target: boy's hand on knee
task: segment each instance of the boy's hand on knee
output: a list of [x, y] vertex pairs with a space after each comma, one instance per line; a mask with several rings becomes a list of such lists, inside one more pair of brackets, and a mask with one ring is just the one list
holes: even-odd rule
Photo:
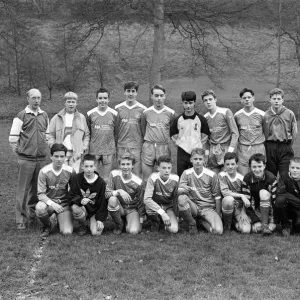
[[131, 197], [126, 191], [119, 189], [118, 192], [119, 194], [127, 204], [131, 202]]
[[64, 211], [64, 208], [60, 205], [54, 202], [51, 204], [51, 205], [54, 210], [56, 213], [60, 213]]
[[163, 213], [161, 216], [165, 226], [169, 227], [170, 225], [171, 227], [171, 223], [170, 218], [167, 213]]

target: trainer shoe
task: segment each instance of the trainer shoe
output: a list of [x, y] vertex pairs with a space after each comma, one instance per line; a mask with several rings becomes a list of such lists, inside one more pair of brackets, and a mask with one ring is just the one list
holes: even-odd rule
[[80, 224], [79, 229], [78, 227], [77, 233], [79, 236], [83, 236], [87, 234], [87, 228], [85, 224]]
[[283, 228], [282, 231], [282, 235], [285, 237], [289, 237], [291, 234], [291, 229], [289, 228]]
[[52, 226], [43, 225], [42, 227], [42, 231], [40, 237], [44, 239], [46, 238], [50, 235], [51, 227]]
[[17, 230], [25, 230], [26, 228], [26, 227], [25, 223], [17, 223]]
[[267, 224], [262, 224], [262, 232], [263, 236], [268, 236], [272, 234], [272, 232], [269, 228], [269, 225]]
[[189, 233], [190, 235], [194, 235], [198, 233], [198, 231], [196, 225], [189, 225]]
[[153, 222], [151, 223], [151, 227], [150, 231], [153, 232], [159, 232], [160, 226], [161, 225], [157, 222]]

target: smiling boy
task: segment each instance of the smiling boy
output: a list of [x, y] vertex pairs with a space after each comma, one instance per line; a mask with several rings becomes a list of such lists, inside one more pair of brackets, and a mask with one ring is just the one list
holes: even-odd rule
[[105, 181], [107, 181], [112, 168], [116, 150], [115, 141], [115, 125], [118, 112], [108, 106], [109, 101], [110, 93], [106, 88], [100, 88], [96, 93], [96, 102], [99, 103], [97, 107], [87, 112], [87, 123], [90, 130], [90, 136], [91, 134], [89, 149], [89, 153], [96, 156], [98, 174], [99, 173]]
[[262, 232], [263, 235], [270, 235], [275, 230], [276, 226], [274, 223], [274, 203], [276, 199], [277, 187], [277, 179], [272, 173], [266, 170], [266, 157], [262, 154], [253, 154], [249, 160], [250, 172], [245, 175], [242, 185], [242, 190], [252, 205], [247, 210], [247, 215], [250, 217], [252, 226], [252, 232], [257, 233]]
[[177, 197], [177, 193], [179, 178], [177, 175], [171, 173], [172, 169], [172, 162], [170, 156], [161, 156], [158, 160], [158, 172], [152, 173], [148, 179], [145, 191], [144, 197], [144, 201], [146, 208], [146, 212], [148, 217], [151, 221], [151, 231], [158, 231], [161, 221], [163, 222], [167, 231], [173, 233], [178, 233], [178, 224], [176, 215], [178, 210]]
[[289, 172], [285, 172], [281, 173], [278, 184], [278, 193], [275, 204], [278, 220], [281, 224], [282, 228], [282, 234], [287, 237], [291, 234], [291, 225], [289, 219], [292, 219], [294, 228], [299, 231], [300, 227], [300, 157], [294, 157], [290, 162], [289, 168]]
[[63, 143], [68, 150], [65, 163], [70, 166], [72, 166], [77, 173], [79, 172], [81, 160], [82, 155], [88, 150], [90, 136], [90, 132], [84, 115], [80, 113], [77, 109], [77, 104], [78, 96], [73, 92], [69, 92], [64, 95], [65, 103], [65, 108], [63, 109], [51, 119], [49, 127], [49, 141], [48, 143], [50, 147], [55, 143]]
[[132, 172], [135, 162], [135, 158], [129, 153], [124, 153], [123, 156], [118, 159], [119, 166], [119, 170], [115, 170], [111, 171], [107, 184], [107, 188], [106, 197], [109, 198], [108, 203], [108, 209], [117, 228], [112, 232], [118, 235], [122, 233], [124, 223], [123, 222], [122, 217], [126, 217], [126, 231], [131, 234], [136, 234], [140, 233], [142, 229], [142, 225], [145, 215], [145, 209], [143, 201], [143, 189], [142, 180], [134, 174]]
[[65, 158], [66, 158], [67, 148], [62, 144], [53, 144], [50, 150], [52, 163], [42, 168], [39, 173], [38, 180], [38, 197], [39, 201], [36, 205], [36, 214], [42, 225], [42, 230], [41, 237], [46, 239], [49, 235], [51, 230], [50, 216], [54, 213], [57, 214], [57, 218], [61, 234], [71, 234], [73, 231], [72, 215], [68, 195], [68, 188], [75, 176], [75, 172], [73, 168], [64, 164]]
[[266, 169], [271, 172], [277, 177], [277, 173], [288, 172], [289, 168], [289, 163], [294, 154], [292, 147], [297, 135], [297, 122], [294, 113], [283, 105], [284, 101], [284, 91], [278, 88], [270, 90], [270, 100], [271, 106], [265, 113], [263, 121], [264, 131], [266, 142], [265, 144], [267, 161], [266, 164]]

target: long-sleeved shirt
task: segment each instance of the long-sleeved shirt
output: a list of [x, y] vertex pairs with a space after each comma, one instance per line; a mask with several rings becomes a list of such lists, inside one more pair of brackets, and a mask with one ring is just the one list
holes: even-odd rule
[[28, 105], [25, 109], [18, 113], [16, 117], [14, 118], [9, 137], [9, 142], [11, 146], [13, 151], [18, 155], [20, 159], [31, 160], [45, 160], [47, 155], [49, 152], [48, 144], [47, 144], [49, 136], [49, 121], [47, 113], [39, 108], [36, 112], [32, 111]]
[[83, 172], [76, 175], [72, 181], [70, 187], [69, 197], [72, 204], [77, 204], [78, 206], [82, 206], [81, 201], [84, 198], [88, 198], [92, 200], [92, 203], [90, 202], [84, 206], [90, 219], [95, 214], [95, 220], [104, 222], [107, 219], [108, 213], [107, 207], [108, 203], [105, 196], [106, 186], [105, 182], [97, 173], [98, 177], [93, 183], [88, 183], [84, 176]]
[[300, 179], [296, 179], [292, 178], [289, 172], [285, 172], [281, 173], [279, 178], [277, 191], [278, 195], [281, 194], [289, 193], [293, 195], [299, 199], [300, 201]]
[[232, 196], [233, 193], [242, 193], [242, 189], [243, 175], [237, 172], [235, 178], [231, 178], [227, 172], [225, 171], [223, 171], [218, 174], [218, 176], [220, 187], [220, 191], [223, 197], [230, 196]]
[[277, 178], [270, 172], [266, 170], [264, 172], [264, 176], [261, 178], [256, 178], [252, 172], [247, 173], [244, 177], [244, 179], [242, 185], [242, 191], [250, 201], [253, 209], [259, 209], [260, 205], [260, 199], [259, 194], [260, 190], [264, 189], [268, 191], [271, 195], [271, 204], [273, 205], [276, 199], [277, 189]]
[[54, 169], [52, 163], [47, 165], [41, 169], [38, 176], [37, 195], [39, 200], [44, 202], [47, 204], [48, 200], [54, 201], [62, 206], [66, 206], [69, 205], [68, 190], [69, 186], [74, 178], [76, 174], [73, 168], [64, 164], [62, 166], [61, 170], [57, 172]]
[[170, 107], [164, 106], [161, 110], [157, 110], [152, 106], [146, 109], [145, 109], [142, 115], [141, 120], [141, 124], [142, 132], [144, 136], [144, 141], [149, 141], [147, 142], [155, 143], [168, 144], [170, 140], [170, 127], [174, 117], [175, 113]]
[[141, 179], [133, 173], [131, 178], [127, 180], [123, 178], [121, 170], [112, 170], [110, 174], [107, 183], [106, 199], [112, 196], [112, 191], [116, 190], [121, 189], [128, 193], [132, 200], [128, 203], [124, 201], [122, 197], [118, 197], [119, 201], [123, 208], [130, 209], [134, 208], [138, 210], [140, 216], [145, 216], [145, 209], [143, 200], [144, 188], [142, 179]]
[[105, 112], [99, 111], [98, 107], [97, 107], [87, 112], [87, 122], [90, 132], [90, 136], [89, 153], [95, 155], [107, 155], [114, 154], [116, 146], [115, 145], [115, 127], [117, 112], [109, 107], [108, 106]]
[[177, 146], [181, 148], [186, 152], [190, 154], [193, 148], [206, 148], [207, 139], [210, 134], [209, 128], [205, 117], [195, 112], [192, 116], [186, 116], [184, 113], [176, 117], [173, 122], [170, 129], [170, 134], [172, 138], [176, 143]]
[[263, 131], [263, 122], [264, 112], [255, 107], [251, 112], [247, 112], [243, 109], [236, 112], [234, 116], [239, 132], [239, 140], [238, 140], [240, 144], [249, 146], [262, 144], [266, 140]]
[[232, 149], [236, 149], [237, 144], [239, 136], [239, 132], [232, 113], [230, 109], [226, 108], [217, 107], [215, 114], [211, 114], [208, 111], [204, 116], [207, 120], [211, 135], [209, 141], [212, 145], [223, 144], [228, 145]]
[[192, 188], [192, 190], [185, 194], [196, 204], [199, 209], [204, 209], [209, 208], [216, 209], [216, 201], [221, 199], [221, 197], [219, 185], [218, 178], [216, 173], [204, 167], [203, 170], [198, 176], [195, 171], [193, 167], [184, 171], [181, 177], [178, 190], [183, 189], [185, 190], [187, 186]]
[[141, 116], [146, 108], [145, 106], [138, 102], [132, 106], [128, 106], [125, 101], [115, 106], [115, 109], [118, 113], [116, 121], [115, 131], [116, 137], [117, 147], [121, 147], [136, 148], [141, 149], [143, 141], [143, 136], [141, 126]]
[[178, 206], [177, 203], [177, 191], [178, 187], [179, 179], [178, 175], [170, 174], [169, 178], [165, 181], [163, 181], [158, 173], [152, 173], [148, 179], [145, 191], [144, 198], [144, 202], [147, 208], [156, 212], [161, 212], [162, 206], [166, 206], [173, 205], [173, 209], [176, 215], [177, 213]]
[[292, 111], [283, 106], [279, 112], [275, 113], [271, 106], [264, 114], [263, 124], [266, 141], [275, 141], [286, 142], [291, 141], [292, 143], [295, 141], [297, 134], [297, 123], [295, 115]]

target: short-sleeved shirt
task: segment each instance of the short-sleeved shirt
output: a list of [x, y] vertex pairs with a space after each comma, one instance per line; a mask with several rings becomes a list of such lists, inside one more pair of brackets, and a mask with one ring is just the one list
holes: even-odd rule
[[216, 205], [216, 200], [221, 198], [220, 190], [219, 185], [218, 178], [216, 173], [204, 167], [203, 170], [198, 176], [195, 171], [193, 167], [189, 169], [185, 170], [181, 176], [179, 185], [179, 189], [188, 186], [193, 189], [187, 195], [197, 206], [199, 209], [203, 209], [210, 208], [215, 209]]
[[89, 127], [90, 131], [90, 136], [89, 153], [95, 155], [107, 155], [114, 154], [116, 150], [115, 143], [115, 127], [117, 112], [109, 107], [103, 112], [99, 111], [98, 107], [97, 107], [87, 112], [87, 123]]
[[239, 131], [239, 143], [243, 145], [251, 146], [261, 144], [265, 141], [265, 137], [263, 133], [263, 122], [264, 112], [258, 108], [254, 108], [251, 112], [247, 112], [243, 109], [242, 109], [235, 113], [234, 117]]
[[170, 140], [170, 127], [174, 117], [175, 113], [170, 107], [164, 106], [162, 110], [157, 110], [152, 106], [144, 111], [142, 115], [142, 127], [144, 128], [145, 132], [144, 140], [149, 142], [167, 144]]
[[140, 148], [142, 147], [143, 138], [141, 128], [141, 116], [143, 112], [146, 108], [145, 106], [138, 102], [132, 106], [128, 106], [126, 101], [115, 106], [115, 109], [118, 113], [116, 124], [117, 147]]
[[229, 174], [225, 171], [223, 171], [218, 174], [218, 175], [220, 187], [220, 191], [223, 197], [230, 196], [233, 194], [231, 193], [241, 193], [242, 189], [243, 175], [237, 172], [235, 178], [231, 178]]
[[232, 113], [230, 109], [226, 108], [217, 107], [216, 113], [212, 114], [208, 112], [204, 115], [208, 123], [211, 135], [210, 136], [210, 141], [212, 145], [221, 144], [226, 144], [235, 149], [237, 145], [239, 134], [238, 129], [236, 124]]

